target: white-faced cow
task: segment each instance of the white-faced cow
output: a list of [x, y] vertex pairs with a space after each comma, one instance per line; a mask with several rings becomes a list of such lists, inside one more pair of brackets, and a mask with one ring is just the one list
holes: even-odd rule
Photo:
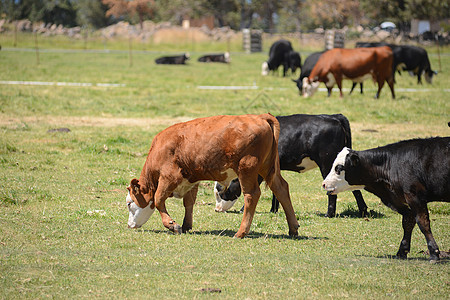
[[189, 53], [184, 53], [186, 54], [175, 56], [165, 56], [155, 59], [155, 63], [158, 64], [185, 64], [186, 60], [190, 59], [189, 58]]
[[348, 190], [363, 188], [379, 197], [384, 204], [401, 214], [404, 233], [397, 255], [401, 258], [406, 258], [410, 250], [411, 235], [416, 222], [426, 239], [431, 261], [439, 260], [439, 249], [431, 232], [429, 215], [427, 203], [435, 201], [450, 202], [450, 137], [441, 138], [416, 139], [404, 141], [377, 148], [364, 151], [355, 151], [345, 148], [341, 151], [334, 161], [332, 170], [323, 182], [323, 188], [331, 194], [336, 194]]
[[198, 58], [198, 61], [201, 62], [207, 62], [205, 63], [213, 62], [226, 63], [230, 63], [230, 54], [227, 52], [219, 54], [210, 54], [204, 55]]
[[[341, 114], [331, 115], [313, 115], [297, 114], [289, 116], [278, 116], [277, 118], [280, 124], [280, 132], [278, 148], [281, 170], [287, 170], [300, 173], [319, 167], [323, 178], [330, 172], [334, 159], [344, 146], [351, 148], [352, 143], [350, 126], [347, 118]], [[216, 206], [216, 211], [226, 211], [232, 207], [241, 193], [239, 181], [236, 179], [231, 182], [228, 188], [224, 188], [217, 182], [215, 186]], [[364, 217], [367, 213], [367, 207], [360, 191], [352, 191], [355, 197], [357, 202], [360, 214]], [[335, 217], [337, 195], [328, 195], [328, 209], [327, 216]], [[277, 212], [279, 204], [275, 196], [272, 198], [272, 205], [271, 212]], [[258, 178], [261, 184], [262, 178]]]
[[286, 76], [288, 70], [291, 69], [294, 73], [297, 68], [301, 68], [301, 58], [299, 53], [293, 50], [291, 42], [286, 40], [278, 40], [271, 45], [269, 52], [269, 59], [262, 64], [262, 75], [264, 76], [268, 75], [270, 71], [277, 71], [280, 66], [283, 66], [283, 76]]
[[375, 97], [378, 98], [385, 81], [387, 81], [391, 90], [392, 98], [395, 98], [394, 87], [394, 82], [392, 74], [393, 52], [388, 46], [383, 47], [346, 49], [336, 48], [327, 51], [321, 55], [309, 77], [303, 79], [303, 94], [305, 97], [312, 96], [317, 90], [320, 82], [324, 82], [328, 90], [329, 97], [334, 84], [337, 84], [340, 91], [340, 95], [342, 98], [342, 79], [349, 79], [355, 82], [361, 82], [367, 79], [372, 78], [374, 82], [378, 82], [378, 90]]
[[[193, 213], [199, 182], [205, 180], [217, 181], [226, 187], [233, 178], [238, 177], [242, 184], [245, 202], [245, 208], [241, 225], [235, 237], [242, 238], [248, 234], [261, 192], [258, 183], [258, 175], [262, 176], [282, 204], [289, 227], [289, 234], [294, 236], [298, 235], [298, 223], [290, 200], [288, 183], [281, 177], [277, 147], [279, 134], [279, 124], [276, 118], [269, 114], [261, 115], [219, 116], [198, 119], [170, 126], [155, 136], [139, 179], [132, 179], [128, 190], [127, 200], [129, 211], [128, 227], [138, 228], [146, 222], [155, 208], [160, 212], [163, 225], [174, 233], [186, 232], [192, 229]], [[182, 228], [169, 216], [164, 201], [171, 196], [184, 199], [185, 215]]]

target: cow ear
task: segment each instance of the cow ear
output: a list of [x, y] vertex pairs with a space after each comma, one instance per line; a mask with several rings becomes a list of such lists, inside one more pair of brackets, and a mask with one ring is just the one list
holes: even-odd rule
[[294, 83], [298, 83], [300, 80], [291, 79]]
[[140, 189], [139, 180], [138, 180], [135, 178], [131, 180], [130, 185], [128, 189], [132, 194], [138, 194], [140, 193]]
[[359, 165], [360, 161], [360, 159], [357, 153], [353, 152], [350, 152], [347, 157], [347, 162], [351, 167], [355, 167], [355, 166]]

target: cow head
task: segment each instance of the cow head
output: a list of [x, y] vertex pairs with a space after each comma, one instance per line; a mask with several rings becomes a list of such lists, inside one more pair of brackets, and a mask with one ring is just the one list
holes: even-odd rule
[[292, 79], [292, 80], [296, 85], [299, 90], [299, 94], [302, 95], [302, 89], [303, 83], [301, 79], [300, 78], [296, 80]]
[[146, 192], [142, 190], [138, 180], [136, 179], [132, 179], [128, 188], [128, 194], [126, 198], [126, 201], [129, 212], [128, 227], [131, 228], [139, 228], [148, 221], [148, 220], [153, 213], [155, 209], [153, 197], [151, 197], [150, 193], [143, 193]]
[[225, 52], [224, 55], [225, 63], [230, 63], [231, 61], [230, 55], [229, 52]]
[[[230, 198], [227, 192], [228, 191], [230, 191], [225, 187], [224, 187], [217, 182], [215, 182], [214, 189], [214, 193], [216, 200], [216, 204], [215, 211], [218, 212], [225, 212], [231, 208], [236, 202], [238, 198], [239, 197], [237, 197], [233, 199], [228, 199], [226, 198]], [[240, 184], [239, 187], [240, 189]]]
[[430, 69], [431, 70], [426, 71], [425, 74], [425, 80], [428, 81], [426, 82], [430, 84], [432, 83], [432, 79], [434, 75], [437, 75], [437, 72]]
[[263, 76], [267, 76], [269, 72], [269, 67], [267, 62], [263, 62], [262, 65], [262, 70], [261, 75]]
[[306, 78], [303, 78], [302, 89], [302, 93], [305, 98], [312, 96], [318, 89], [320, 82], [316, 80], [311, 81], [308, 77], [304, 77]]
[[345, 147], [337, 156], [333, 164], [332, 168], [330, 172], [322, 183], [322, 187], [326, 190], [328, 195], [335, 195], [341, 192], [349, 190], [357, 190], [365, 188], [363, 185], [357, 185], [348, 183], [350, 182], [356, 182], [350, 178], [355, 176], [356, 171], [360, 166], [360, 160], [358, 154], [350, 149]]

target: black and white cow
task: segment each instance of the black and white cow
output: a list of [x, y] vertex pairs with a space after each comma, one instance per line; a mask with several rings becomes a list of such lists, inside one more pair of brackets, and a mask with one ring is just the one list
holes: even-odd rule
[[310, 74], [317, 62], [320, 57], [325, 51], [321, 51], [323, 52], [317, 52], [313, 53], [307, 57], [301, 69], [301, 73], [298, 79], [296, 80], [292, 79], [293, 82], [295, 82], [299, 90], [300, 95], [302, 94], [303, 84], [303, 78], [309, 77]]
[[404, 233], [397, 255], [400, 258], [406, 258], [410, 250], [411, 235], [416, 222], [425, 236], [430, 255], [430, 260], [435, 261], [439, 259], [439, 249], [431, 232], [429, 215], [427, 203], [435, 201], [450, 202], [450, 137], [407, 140], [381, 147], [364, 151], [355, 151], [345, 148], [341, 151], [334, 161], [332, 169], [323, 182], [323, 188], [330, 194], [335, 195], [343, 191], [363, 188], [379, 197], [384, 204], [401, 214]]
[[199, 58], [198, 59], [199, 62], [213, 62], [226, 63], [230, 63], [230, 54], [227, 52], [220, 54], [209, 54], [202, 56]]
[[[287, 116], [278, 116], [277, 119], [280, 124], [280, 134], [278, 144], [279, 157], [281, 170], [287, 170], [302, 173], [317, 167], [319, 168], [324, 179], [331, 169], [335, 157], [344, 146], [351, 148], [351, 132], [349, 123], [346, 117], [340, 114], [332, 115], [315, 115], [298, 114]], [[238, 180], [233, 180], [226, 190], [216, 183], [214, 192], [216, 197], [216, 211], [226, 211], [232, 207], [241, 193], [240, 185]], [[367, 213], [367, 207], [360, 191], [353, 192], [357, 202], [360, 214], [364, 217]], [[333, 195], [328, 195], [328, 210], [327, 215], [334, 218], [336, 211], [336, 204], [337, 196]], [[279, 205], [277, 199], [273, 196], [271, 212], [277, 212]], [[258, 182], [261, 183], [262, 179], [261, 177]]]
[[277, 71], [280, 66], [283, 66], [283, 76], [285, 76], [290, 68], [294, 73], [297, 68], [301, 68], [301, 58], [299, 53], [293, 50], [291, 42], [287, 40], [278, 40], [271, 45], [269, 52], [269, 59], [262, 64], [262, 75], [264, 76], [268, 75], [270, 71]]
[[185, 64], [186, 60], [190, 59], [189, 58], [189, 53], [184, 53], [186, 54], [175, 56], [165, 56], [155, 59], [155, 63], [158, 64]]
[[[418, 79], [418, 84], [422, 84], [421, 76], [424, 75], [427, 82], [431, 85], [433, 76], [437, 74], [437, 72], [432, 70], [428, 55], [426, 50], [420, 47], [415, 46], [390, 44], [382, 42], [357, 42], [355, 47], [360, 48], [388, 46], [393, 50], [393, 69], [394, 81], [395, 79], [395, 71], [407, 71], [414, 75], [416, 75]], [[351, 94], [357, 83], [355, 82], [352, 87], [350, 93]], [[363, 93], [363, 85], [360, 83], [361, 93]]]

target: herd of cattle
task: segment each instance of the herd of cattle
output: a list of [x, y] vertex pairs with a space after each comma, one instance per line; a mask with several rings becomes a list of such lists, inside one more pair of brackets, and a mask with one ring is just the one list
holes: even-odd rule
[[[291, 236], [297, 236], [299, 226], [290, 197], [288, 184], [281, 175], [281, 169], [301, 173], [318, 167], [323, 177], [322, 187], [328, 194], [328, 217], [335, 217], [337, 194], [349, 190], [353, 192], [361, 216], [367, 216], [367, 206], [359, 190], [363, 189], [379, 197], [384, 204], [401, 214], [404, 234], [397, 254], [398, 258], [406, 258], [410, 250], [412, 231], [416, 222], [426, 239], [431, 262], [439, 260], [440, 252], [431, 232], [427, 203], [435, 201], [450, 202], [450, 137], [441, 137], [408, 140], [364, 151], [352, 151], [352, 140], [349, 120], [341, 114], [329, 115], [309, 115], [301, 114], [274, 117], [270, 114], [257, 115], [219, 116], [200, 118], [170, 126], [155, 136], [139, 178], [131, 179], [126, 200], [129, 213], [128, 224], [129, 228], [138, 228], [145, 224], [155, 210], [159, 211], [164, 226], [174, 233], [184, 233], [192, 229], [193, 212], [200, 181], [215, 181], [216, 211], [227, 211], [234, 205], [240, 194], [244, 194], [243, 219], [235, 237], [242, 238], [249, 233], [256, 207], [261, 194], [260, 185], [264, 180], [273, 193], [271, 212], [277, 212], [280, 202], [283, 207]], [[366, 48], [360, 44], [361, 48], [332, 50], [316, 53], [307, 58], [296, 83], [306, 92], [319, 82], [325, 82], [330, 91], [335, 81], [341, 90], [341, 80], [348, 77], [356, 84], [369, 74], [379, 85], [377, 97], [385, 80], [389, 83], [394, 98], [393, 82], [395, 73], [398, 67], [415, 72], [419, 81], [422, 71], [430, 82], [432, 74], [427, 55], [416, 47], [407, 48], [392, 45]], [[300, 66], [300, 57], [288, 42], [282, 41], [278, 44], [288, 53], [277, 58], [271, 54], [262, 71], [276, 71], [282, 64], [284, 76], [289, 69], [293, 72]], [[165, 200], [170, 197], [184, 198], [185, 216], [181, 226], [170, 217], [165, 205]], [[216, 57], [205, 56], [202, 61], [215, 61]], [[159, 58], [159, 63], [170, 63], [171, 59]], [[280, 54], [274, 44], [269, 52]], [[414, 51], [426, 56], [419, 60]], [[411, 63], [410, 56], [417, 60], [417, 64]]]

